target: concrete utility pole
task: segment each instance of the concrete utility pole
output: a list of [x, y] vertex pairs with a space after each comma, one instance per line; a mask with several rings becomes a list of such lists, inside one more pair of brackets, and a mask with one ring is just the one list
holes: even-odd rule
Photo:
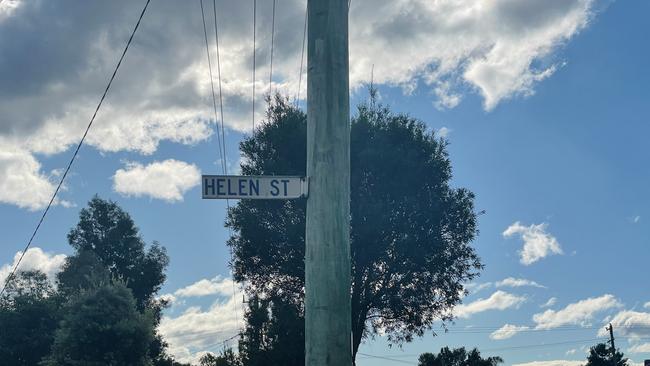
[[350, 287], [351, 283], [350, 236], [350, 147], [348, 37], [348, 0], [308, 0], [308, 24], [307, 171], [310, 183], [306, 220], [305, 294], [305, 312], [306, 366], [348, 366], [352, 364]]

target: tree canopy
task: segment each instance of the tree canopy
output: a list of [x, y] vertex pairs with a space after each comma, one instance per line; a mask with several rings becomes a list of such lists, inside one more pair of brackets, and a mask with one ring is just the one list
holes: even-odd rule
[[628, 359], [624, 357], [623, 353], [615, 350], [603, 343], [600, 343], [595, 346], [590, 348], [589, 354], [587, 360], [586, 366], [628, 366]]
[[80, 212], [78, 224], [68, 234], [68, 242], [76, 251], [75, 255], [69, 257], [63, 270], [58, 276], [59, 284], [62, 288], [73, 289], [82, 289], [88, 284], [89, 276], [96, 276], [97, 269], [101, 267], [109, 271], [110, 277], [124, 280], [131, 291], [140, 309], [152, 304], [155, 295], [166, 279], [165, 270], [169, 262], [165, 249], [155, 242], [146, 251], [145, 244], [139, 234], [138, 229], [129, 214], [123, 210], [115, 202], [103, 200], [96, 196]]
[[495, 366], [504, 362], [500, 356], [483, 358], [480, 353], [476, 348], [468, 351], [463, 347], [454, 349], [450, 349], [447, 347], [443, 347], [437, 355], [430, 353], [423, 353], [419, 358], [418, 366]]
[[79, 295], [69, 301], [64, 308], [64, 315], [60, 328], [57, 330], [51, 353], [44, 362], [44, 366], [117, 366], [121, 365], [144, 366], [152, 365], [149, 355], [150, 345], [154, 338], [153, 315], [149, 312], [142, 313], [137, 310], [135, 298], [130, 290], [121, 282], [100, 285], [94, 289], [82, 291]]
[[6, 291], [0, 299], [0, 359], [3, 365], [10, 366], [26, 366], [37, 365], [49, 352], [59, 320], [59, 313], [58, 309], [60, 301], [45, 274], [38, 271], [26, 271], [18, 273], [8, 285]]
[[68, 236], [70, 244], [75, 250], [66, 260], [62, 270], [56, 277], [56, 288], [42, 272], [19, 272], [9, 284], [0, 304], [0, 357], [3, 365], [35, 366], [45, 359], [48, 365], [138, 365], [173, 366], [178, 364], [166, 354], [166, 343], [156, 331], [165, 302], [154, 299], [165, 278], [165, 269], [169, 261], [164, 248], [155, 243], [147, 249], [131, 217], [115, 203], [94, 197], [81, 212], [79, 222]]
[[[381, 331], [394, 343], [408, 341], [432, 328], [435, 321], [452, 320], [451, 309], [461, 301], [464, 283], [478, 275], [482, 265], [471, 244], [477, 233], [477, 216], [474, 210], [474, 194], [466, 189], [450, 187], [451, 165], [447, 151], [447, 142], [428, 131], [422, 122], [407, 115], [393, 113], [389, 108], [373, 104], [360, 106], [351, 126], [351, 186], [352, 322], [355, 354], [363, 338]], [[229, 213], [227, 224], [234, 231], [229, 243], [234, 253], [233, 264], [235, 279], [246, 284], [248, 293], [291, 304], [302, 313], [305, 241], [305, 200], [241, 200]], [[306, 167], [306, 115], [278, 96], [267, 112], [268, 121], [240, 145], [243, 158], [242, 173], [246, 175], [304, 175]]]

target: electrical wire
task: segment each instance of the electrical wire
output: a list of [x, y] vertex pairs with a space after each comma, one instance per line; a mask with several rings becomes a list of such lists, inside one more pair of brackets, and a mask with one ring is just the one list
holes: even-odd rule
[[[225, 135], [223, 104], [222, 76], [221, 71], [219, 40], [217, 10], [216, 0], [213, 0], [213, 11], [215, 35], [218, 81], [221, 128], [221, 138], [222, 142], [219, 147], [219, 152], [221, 156], [222, 166], [222, 171], [225, 176], [228, 173], [227, 164], [226, 144]], [[204, 22], [204, 31], [206, 42], [206, 51], [208, 55], [208, 60], [210, 72], [211, 84], [212, 85], [211, 60], [209, 56], [209, 48], [207, 38], [207, 32], [205, 29], [205, 19]], [[212, 94], [215, 117], [215, 121], [217, 120], [216, 111], [216, 100], [213, 85], [212, 87]], [[233, 297], [236, 297], [236, 287], [234, 281], [232, 281], [232, 289]], [[239, 321], [239, 315], [236, 304], [233, 304], [236, 319]], [[226, 199], [227, 211], [228, 213], [230, 210], [229, 199]], [[201, 0], [202, 19], [204, 19], [203, 0]], [[230, 248], [230, 260], [233, 261], [233, 255], [232, 248]], [[219, 126], [217, 123], [217, 135], [219, 135]], [[230, 237], [232, 233], [229, 227]]]
[[275, 21], [276, 5], [276, 0], [273, 0], [272, 17], [272, 30], [271, 34], [270, 65], [269, 88], [269, 104], [271, 104], [272, 96], [272, 88], [273, 70], [273, 66], [274, 44]]
[[308, 10], [308, 6], [305, 11], [304, 25], [303, 30], [303, 36], [301, 56], [300, 63], [299, 79], [298, 86], [298, 90], [295, 102], [296, 107], [297, 107], [301, 92], [301, 86], [303, 71], [303, 66], [305, 50], [305, 46], [307, 30]]
[[86, 128], [84, 133], [73, 154], [54, 192], [28, 242], [26, 246], [6, 280], [0, 293], [0, 297], [3, 295], [8, 285], [13, 278], [26, 253], [33, 241], [46, 216], [54, 202], [83, 144], [107, 95], [110, 88], [122, 63], [142, 20], [151, 0], [147, 0], [141, 12], [137, 22], [131, 34], [107, 85], [95, 110]]
[[[535, 344], [531, 344], [519, 346], [502, 347], [498, 348], [484, 349], [479, 350], [483, 353], [502, 351], [512, 351], [525, 350], [535, 348], [541, 348], [554, 347], [564, 345], [568, 345], [603, 342], [607, 339], [597, 338], [592, 339], [574, 340], [568, 341], [549, 343]], [[404, 363], [411, 363], [397, 358], [404, 358], [417, 357], [421, 354], [411, 354], [389, 355], [375, 355], [358, 352], [358, 354], [368, 357], [377, 358]]]
[[224, 175], [227, 171], [227, 164], [226, 166], [227, 158], [225, 141], [224, 120], [223, 102], [222, 81], [221, 70], [219, 41], [218, 24], [216, 6], [216, 0], [213, 0], [213, 10], [215, 29], [216, 50], [217, 66], [219, 93], [220, 116], [221, 118], [221, 132], [223, 144], [222, 143], [223, 153], [223, 161], [224, 159], [223, 167]]
[[397, 359], [389, 357], [383, 356], [374, 355], [358, 352], [356, 353], [359, 355], [360, 355], [372, 358], [381, 359], [395, 362], [400, 363], [412, 365], [416, 365], [416, 363], [411, 362]]
[[[206, 52], [209, 69], [210, 82], [212, 95], [214, 118], [217, 125], [217, 132], [219, 128], [217, 116], [216, 94], [215, 92], [212, 68], [207, 30], [205, 19], [205, 14], [203, 0], [200, 0], [200, 4], [202, 19], [206, 49]], [[222, 145], [221, 140], [218, 132], [217, 137], [219, 148], [219, 153], [221, 160], [222, 167], [225, 169], [225, 161], [224, 156], [222, 150]], [[225, 146], [225, 140], [224, 143]]]
[[256, 16], [257, 0], [253, 0], [253, 57], [252, 80], [252, 121], [253, 131], [252, 133], [254, 136], [255, 132], [255, 88], [256, 74], [255, 76], [256, 70]]

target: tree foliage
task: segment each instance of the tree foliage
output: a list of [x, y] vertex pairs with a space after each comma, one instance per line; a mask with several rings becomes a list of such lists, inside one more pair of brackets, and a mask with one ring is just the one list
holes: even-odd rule
[[51, 355], [43, 362], [44, 366], [116, 366], [121, 365], [150, 366], [149, 349], [154, 337], [153, 315], [149, 312], [140, 313], [137, 308], [135, 299], [130, 290], [121, 282], [101, 285], [95, 289], [85, 290], [66, 304], [62, 323], [56, 334]]
[[[352, 282], [351, 286], [354, 353], [364, 337], [383, 331], [394, 344], [408, 341], [430, 329], [436, 320], [446, 321], [451, 319], [451, 309], [460, 302], [463, 291], [463, 283], [475, 277], [482, 264], [470, 244], [477, 234], [477, 226], [473, 203], [475, 197], [469, 190], [450, 187], [451, 165], [446, 149], [447, 143], [428, 131], [423, 123], [407, 115], [391, 113], [390, 109], [373, 104], [361, 106], [351, 124], [351, 224]], [[301, 304], [304, 294], [305, 200], [241, 200], [229, 213], [227, 225], [234, 230], [229, 242], [235, 256], [233, 265], [236, 280], [247, 284], [247, 293], [277, 299], [294, 306], [302, 316]], [[268, 121], [239, 146], [243, 156], [242, 173], [248, 175], [306, 175], [306, 115], [277, 96], [267, 113]]]
[[248, 366], [277, 365], [292, 366], [304, 365], [304, 323], [300, 314], [294, 305], [278, 298], [274, 299], [261, 299], [255, 296], [248, 301], [248, 309], [245, 315], [246, 319], [246, 326], [241, 335], [239, 346], [239, 357], [243, 365]]
[[136, 300], [139, 309], [143, 309], [153, 303], [155, 295], [166, 279], [165, 270], [169, 261], [165, 249], [155, 242], [149, 249], [145, 251], [145, 244], [139, 234], [138, 229], [128, 213], [123, 210], [115, 202], [103, 200], [96, 196], [89, 203], [87, 208], [81, 209], [79, 223], [68, 234], [69, 244], [76, 250], [76, 254], [68, 258], [66, 265], [58, 277], [60, 286], [70, 289], [81, 289], [86, 288], [90, 277], [96, 275], [95, 271], [100, 265], [107, 270], [112, 278], [124, 280]]
[[[167, 305], [164, 301], [156, 300], [155, 296], [166, 279], [165, 270], [169, 262], [165, 249], [156, 242], [147, 249], [144, 240], [140, 237], [138, 229], [130, 215], [114, 202], [105, 200], [95, 196], [80, 213], [78, 224], [68, 234], [69, 244], [75, 249], [75, 253], [67, 258], [62, 270], [57, 276], [58, 290], [66, 297], [72, 297], [84, 290], [89, 290], [116, 280], [124, 282], [134, 296], [138, 311], [151, 313], [154, 328], [160, 323], [162, 309]], [[160, 335], [156, 334], [150, 345], [150, 357], [156, 365], [164, 366], [173, 362], [165, 353], [166, 344]]]
[[628, 366], [628, 359], [624, 357], [624, 354], [618, 351], [612, 349], [603, 343], [600, 343], [595, 346], [590, 348], [590, 351], [587, 360], [587, 364], [584, 366]]
[[49, 353], [59, 321], [59, 313], [58, 309], [60, 300], [56, 295], [52, 286], [44, 273], [37, 271], [25, 271], [18, 273], [8, 285], [4, 295], [0, 300], [0, 358], [2, 365], [11, 366], [34, 366]]
[[483, 358], [480, 353], [476, 348], [468, 351], [463, 347], [454, 349], [450, 349], [447, 347], [443, 347], [437, 355], [430, 353], [423, 353], [419, 358], [418, 366], [495, 366], [503, 362], [502, 358], [497, 356], [493, 357]]
[[199, 363], [200, 366], [241, 366], [238, 356], [234, 353], [232, 349], [225, 349], [218, 356], [211, 353], [207, 353], [200, 358]]
[[[47, 356], [47, 365], [102, 364], [152, 364], [156, 366], [170, 366], [179, 365], [165, 353], [166, 343], [155, 330], [165, 303], [154, 298], [165, 278], [164, 270], [169, 261], [164, 249], [156, 243], [147, 250], [132, 219], [117, 204], [94, 197], [86, 208], [81, 210], [79, 223], [67, 236], [75, 252], [67, 258], [62, 270], [57, 276], [55, 289], [42, 272], [20, 272], [8, 285], [7, 291], [0, 301], [0, 359], [3, 365], [36, 365]], [[140, 357], [141, 347], [145, 347], [144, 356]]]

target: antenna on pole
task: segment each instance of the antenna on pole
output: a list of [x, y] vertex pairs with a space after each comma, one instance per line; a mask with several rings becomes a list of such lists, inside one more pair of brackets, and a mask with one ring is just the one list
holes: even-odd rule
[[614, 356], [616, 352], [614, 335], [613, 332], [613, 327], [611, 323], [610, 322], [608, 327], [605, 328], [609, 331], [610, 335], [610, 340], [611, 350], [612, 356]]

